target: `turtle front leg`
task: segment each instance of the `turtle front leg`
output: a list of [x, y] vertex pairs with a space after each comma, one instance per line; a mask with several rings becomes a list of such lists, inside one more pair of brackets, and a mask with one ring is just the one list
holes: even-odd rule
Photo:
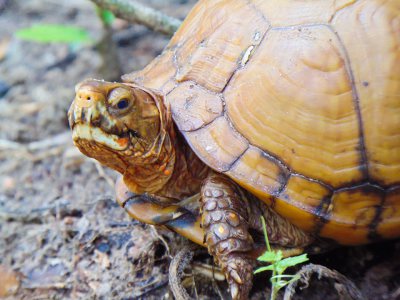
[[180, 204], [157, 201], [157, 198], [149, 195], [143, 195], [132, 193], [124, 183], [121, 176], [116, 183], [117, 202], [123, 207], [132, 218], [144, 223], [153, 225], [164, 226], [171, 230], [172, 230], [198, 244], [204, 246], [203, 240], [204, 232], [200, 225], [200, 218], [198, 215], [198, 211], [194, 213]]
[[247, 299], [252, 285], [253, 270], [254, 258], [252, 258], [250, 253], [254, 246], [253, 240], [248, 230], [249, 228], [248, 222], [249, 214], [247, 201], [241, 190], [235, 183], [225, 176], [220, 174], [212, 174], [204, 182], [201, 192], [201, 209], [202, 219], [201, 223], [205, 233], [204, 239], [208, 248], [209, 253], [213, 256], [216, 262], [222, 269], [228, 281], [232, 298], [236, 300], [241, 299]]

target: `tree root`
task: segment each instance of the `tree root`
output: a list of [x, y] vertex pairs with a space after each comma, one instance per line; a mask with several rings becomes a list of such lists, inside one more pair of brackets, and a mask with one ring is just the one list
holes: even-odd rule
[[313, 264], [309, 264], [302, 267], [300, 271], [295, 274], [300, 276], [300, 279], [289, 284], [286, 288], [284, 296], [284, 300], [291, 300], [295, 293], [295, 289], [300, 281], [306, 285], [302, 288], [307, 288], [309, 284], [311, 276], [314, 272], [318, 274], [318, 279], [321, 279], [322, 277], [334, 279], [336, 282], [334, 285], [340, 299], [350, 299], [359, 300], [364, 299], [360, 291], [351, 280], [346, 277], [335, 270], [331, 270], [323, 266]]

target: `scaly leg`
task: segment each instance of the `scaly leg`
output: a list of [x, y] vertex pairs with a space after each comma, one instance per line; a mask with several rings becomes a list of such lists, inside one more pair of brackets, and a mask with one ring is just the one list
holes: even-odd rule
[[228, 281], [233, 299], [247, 299], [252, 285], [253, 267], [256, 257], [265, 251], [264, 239], [259, 243], [254, 242], [249, 232], [250, 227], [262, 234], [262, 227], [260, 217], [264, 217], [266, 221], [269, 240], [273, 248], [283, 250], [284, 255], [293, 255], [303, 252], [303, 248], [314, 240], [312, 236], [299, 229], [283, 218], [258, 199], [241, 188], [226, 176], [222, 174], [211, 174], [205, 181], [201, 191], [202, 199], [201, 211], [202, 217], [202, 226], [205, 231], [205, 241], [209, 252], [222, 269]]
[[205, 231], [205, 240], [209, 252], [222, 269], [226, 277], [230, 287], [231, 294], [233, 299], [247, 299], [250, 290], [252, 286], [252, 278], [254, 259], [250, 254], [254, 247], [252, 238], [248, 231], [249, 227], [247, 221], [249, 217], [248, 207], [242, 197], [241, 191], [236, 184], [225, 176], [220, 174], [213, 174], [206, 179], [202, 188], [202, 203], [201, 207], [202, 219], [202, 226]]
[[205, 246], [203, 242], [204, 231], [200, 225], [200, 216], [181, 205], [177, 205], [185, 202], [185, 200], [177, 204], [157, 201], [157, 198], [147, 195], [138, 195], [130, 192], [124, 183], [121, 176], [117, 181], [116, 185], [117, 201], [128, 213], [133, 218], [144, 223], [154, 225], [164, 226], [202, 246]]

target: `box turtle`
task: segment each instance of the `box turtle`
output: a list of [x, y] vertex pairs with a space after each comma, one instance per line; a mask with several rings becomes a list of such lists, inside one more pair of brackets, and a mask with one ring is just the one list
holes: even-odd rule
[[[146, 223], [165, 226], [201, 245], [206, 246], [226, 275], [233, 299], [246, 299], [251, 286], [255, 250], [260, 244], [255, 236], [261, 230], [260, 215], [266, 218], [270, 241], [278, 247], [300, 250], [322, 237], [344, 245], [356, 245], [400, 236], [400, 1], [269, 0], [204, 0], [197, 3], [163, 52], [143, 70], [124, 75], [122, 84], [88, 79], [77, 86], [75, 99], [69, 111], [69, 120], [75, 145], [86, 155], [121, 173], [123, 177], [117, 183], [117, 199], [132, 217]], [[192, 207], [199, 199], [199, 213]]]

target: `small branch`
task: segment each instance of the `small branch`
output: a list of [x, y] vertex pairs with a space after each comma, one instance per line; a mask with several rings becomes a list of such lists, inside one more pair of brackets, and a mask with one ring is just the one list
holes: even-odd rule
[[15, 157], [21, 157], [25, 159], [29, 160], [33, 162], [42, 160], [48, 157], [60, 155], [61, 152], [68, 146], [72, 144], [71, 131], [67, 131], [62, 133], [61, 133], [42, 140], [36, 141], [29, 143], [20, 143], [4, 139], [0, 139], [0, 159], [4, 157], [10, 157], [11, 155]]
[[180, 25], [181, 21], [180, 20], [166, 15], [162, 13], [151, 8], [141, 4], [135, 1], [121, 0], [90, 0], [97, 5], [104, 9], [110, 10], [112, 12], [118, 17], [126, 20], [130, 22], [135, 23], [141, 24], [155, 31], [157, 31], [167, 35], [173, 35]]
[[56, 204], [33, 209], [29, 211], [17, 210], [12, 211], [0, 209], [0, 220], [10, 221], [14, 221], [23, 223], [28, 224], [42, 224], [44, 215], [49, 213], [55, 215], [57, 210], [61, 211], [65, 215], [71, 214], [71, 211], [69, 209], [69, 203], [56, 203]]
[[170, 264], [169, 271], [169, 281], [170, 287], [175, 299], [180, 300], [190, 300], [191, 298], [182, 284], [183, 270], [189, 265], [192, 260], [196, 246], [193, 244], [189, 244], [191, 245], [186, 246], [175, 255]]
[[346, 299], [359, 300], [363, 299], [362, 293], [360, 291], [351, 280], [346, 277], [335, 270], [331, 270], [323, 266], [313, 264], [309, 264], [302, 267], [296, 274], [296, 275], [300, 276], [300, 279], [292, 282], [286, 287], [285, 293], [283, 299], [286, 300], [291, 300], [295, 294], [295, 290], [299, 282], [306, 284], [304, 288], [308, 287], [311, 279], [311, 275], [315, 272], [318, 276], [318, 280], [323, 277], [332, 279], [336, 282], [334, 286], [339, 295], [339, 299]]
[[111, 177], [106, 174], [103, 167], [97, 160], [93, 160], [96, 168], [100, 177], [104, 179], [111, 187], [112, 188], [114, 189], [115, 185], [114, 181]]
[[45, 139], [25, 144], [12, 141], [4, 139], [0, 139], [0, 151], [15, 150], [19, 150], [34, 151], [43, 150], [59, 146], [63, 146], [72, 140], [70, 131], [66, 131], [64, 132]]
[[224, 274], [221, 270], [220, 268], [206, 264], [193, 262], [192, 265], [192, 269], [195, 274], [200, 274], [208, 278], [210, 278], [216, 281], [225, 281], [226, 279]]

